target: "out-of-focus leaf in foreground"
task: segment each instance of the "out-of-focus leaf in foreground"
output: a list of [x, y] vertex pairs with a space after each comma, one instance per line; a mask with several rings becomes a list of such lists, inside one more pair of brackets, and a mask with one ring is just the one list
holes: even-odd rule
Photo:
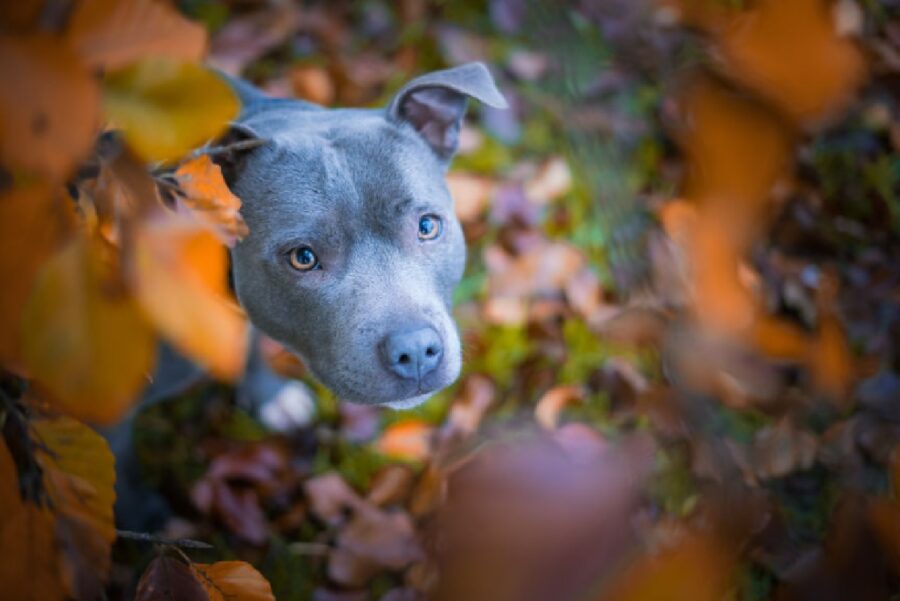
[[189, 151], [222, 133], [227, 123], [237, 115], [239, 102], [226, 82], [212, 71], [194, 63], [160, 59], [145, 59], [107, 75], [103, 83], [105, 113], [115, 127], [121, 128], [128, 144], [143, 158], [150, 161], [164, 161], [178, 159]]

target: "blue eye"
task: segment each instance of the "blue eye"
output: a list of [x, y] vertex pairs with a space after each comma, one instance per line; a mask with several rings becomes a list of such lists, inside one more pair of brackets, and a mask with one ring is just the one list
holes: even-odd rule
[[421, 240], [433, 240], [440, 236], [442, 229], [442, 220], [436, 215], [429, 214], [421, 217], [418, 224], [418, 238]]
[[307, 246], [301, 246], [290, 251], [289, 258], [292, 267], [299, 271], [309, 271], [321, 268], [318, 258], [312, 249]]

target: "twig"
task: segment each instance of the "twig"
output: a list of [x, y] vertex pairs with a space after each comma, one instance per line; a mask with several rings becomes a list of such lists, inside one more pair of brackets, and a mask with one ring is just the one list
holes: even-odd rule
[[204, 542], [190, 539], [173, 539], [175, 540], [166, 539], [145, 533], [123, 530], [117, 530], [117, 535], [119, 538], [152, 543], [192, 549], [214, 549], [214, 546]]
[[215, 156], [237, 151], [250, 150], [266, 144], [266, 140], [258, 139], [249, 139], [222, 146], [206, 147], [197, 149], [190, 154], [191, 158], [197, 158], [203, 155]]

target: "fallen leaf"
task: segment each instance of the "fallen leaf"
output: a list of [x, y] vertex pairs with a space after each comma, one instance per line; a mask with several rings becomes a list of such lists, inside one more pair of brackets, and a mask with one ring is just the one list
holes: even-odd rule
[[156, 346], [153, 333], [115, 271], [99, 242], [82, 234], [67, 245], [47, 262], [37, 279], [23, 316], [23, 347], [26, 364], [34, 378], [52, 394], [51, 403], [67, 414], [86, 421], [104, 424], [116, 423], [138, 398], [138, 394], [154, 365]]
[[189, 566], [176, 559], [162, 556], [153, 560], [142, 575], [137, 587], [135, 601], [210, 601], [209, 597]]
[[334, 100], [336, 92], [334, 84], [327, 70], [321, 67], [313, 65], [301, 65], [291, 69], [288, 74], [291, 87], [296, 97], [320, 105], [330, 105]]
[[375, 444], [375, 449], [384, 455], [393, 459], [420, 461], [426, 460], [430, 453], [430, 440], [433, 430], [432, 426], [423, 421], [415, 419], [408, 419], [392, 424], [386, 428]]
[[376, 472], [372, 478], [367, 500], [375, 505], [382, 506], [402, 503], [409, 495], [412, 490], [415, 479], [415, 475], [410, 467], [403, 465], [388, 465]]
[[853, 375], [853, 359], [850, 353], [845, 335], [842, 327], [836, 316], [828, 313], [820, 317], [816, 336], [811, 344], [809, 358], [810, 364], [817, 386], [823, 391], [837, 399], [842, 399], [847, 391]]
[[222, 561], [211, 564], [192, 564], [191, 569], [195, 572], [195, 577], [201, 584], [206, 591], [209, 601], [275, 601], [269, 582], [254, 568], [250, 564], [240, 561]]
[[344, 517], [345, 511], [359, 507], [363, 502], [359, 496], [338, 473], [327, 473], [307, 480], [304, 484], [305, 493], [310, 502], [311, 510], [321, 519], [331, 524], [336, 524]]
[[74, 233], [76, 218], [72, 203], [49, 187], [42, 185], [32, 185], [21, 188], [16, 188], [5, 194], [0, 195], [0, 277], [5, 282], [3, 293], [0, 297], [0, 361], [5, 367], [22, 366], [22, 314], [40, 268]]
[[191, 22], [178, 13], [176, 9], [166, 3], [155, 0], [84, 0], [76, 5], [65, 32], [68, 41], [88, 67], [113, 71], [140, 59], [151, 57], [165, 57], [198, 62], [203, 56], [206, 44], [206, 31], [202, 25]]
[[98, 85], [64, 42], [48, 34], [14, 35], [0, 35], [0, 91], [0, 163], [8, 169], [30, 171], [56, 181], [63, 181], [92, 148], [100, 120], [100, 95]]
[[338, 547], [381, 567], [393, 570], [403, 569], [413, 562], [422, 559], [423, 555], [416, 538], [416, 533], [412, 521], [407, 513], [401, 511], [387, 512], [369, 505], [365, 505], [358, 508], [351, 519], [341, 530], [337, 540]]
[[576, 402], [581, 402], [584, 398], [584, 391], [578, 386], [573, 386], [557, 386], [547, 391], [538, 402], [535, 408], [534, 413], [536, 421], [543, 427], [552, 430], [558, 425], [560, 414], [565, 407]]
[[572, 177], [571, 172], [565, 160], [560, 157], [553, 157], [542, 164], [535, 175], [524, 184], [524, 193], [529, 202], [540, 205], [545, 205], [557, 199], [565, 194], [572, 188]]
[[243, 372], [248, 341], [246, 320], [242, 312], [227, 296], [227, 255], [224, 247], [211, 232], [184, 218], [168, 215], [142, 221], [135, 237], [133, 280], [138, 301], [143, 310], [164, 336], [186, 355], [206, 367], [218, 378], [235, 381]]
[[209, 224], [226, 245], [231, 246], [248, 235], [249, 231], [240, 213], [241, 200], [229, 190], [223, 178], [221, 169], [205, 154], [181, 164], [175, 175], [184, 195], [180, 200], [193, 211], [200, 221]]
[[229, 121], [237, 116], [240, 104], [229, 85], [219, 76], [198, 64], [162, 59], [145, 59], [120, 70], [108, 74], [104, 80], [104, 106], [106, 114], [115, 127], [122, 129], [123, 136], [131, 148], [148, 161], [164, 161], [178, 159], [190, 150], [223, 133]]
[[454, 208], [457, 218], [463, 222], [473, 221], [479, 218], [487, 206], [495, 185], [493, 181], [487, 178], [457, 171], [447, 174], [446, 183], [454, 202]]
[[54, 530], [54, 518], [50, 510], [24, 501], [20, 495], [19, 478], [14, 461], [5, 443], [0, 442], [0, 547], [3, 551], [3, 559], [0, 563], [0, 588], [8, 598], [24, 601], [62, 601], [68, 597], [58, 559], [58, 547]]
[[781, 420], [775, 425], [764, 428], [756, 433], [751, 451], [751, 460], [757, 475], [761, 478], [778, 478], [795, 471], [810, 468], [815, 461], [818, 445], [817, 439], [813, 434], [799, 429], [786, 418]]

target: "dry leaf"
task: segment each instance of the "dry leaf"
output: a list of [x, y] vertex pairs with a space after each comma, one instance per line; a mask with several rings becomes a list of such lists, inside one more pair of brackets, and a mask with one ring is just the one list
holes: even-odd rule
[[98, 242], [82, 234], [49, 260], [38, 277], [24, 313], [24, 353], [28, 368], [37, 381], [53, 395], [50, 400], [58, 408], [70, 415], [86, 421], [107, 424], [117, 422], [134, 403], [154, 364], [156, 347], [154, 335], [137, 306], [126, 290]]
[[206, 44], [206, 32], [203, 26], [189, 21], [168, 4], [157, 0], [83, 0], [76, 5], [66, 30], [66, 38], [88, 67], [113, 71], [137, 60], [152, 57], [168, 57], [198, 62], [203, 56]]
[[418, 461], [424, 461], [430, 455], [430, 441], [433, 430], [432, 426], [423, 421], [415, 419], [408, 419], [392, 424], [386, 428], [375, 444], [375, 449], [386, 456], [395, 459]]
[[584, 392], [580, 386], [558, 386], [551, 389], [544, 394], [538, 402], [535, 408], [534, 413], [536, 421], [543, 427], [549, 429], [554, 429], [558, 424], [561, 411], [567, 406], [573, 403], [582, 401], [584, 398]]
[[201, 222], [207, 223], [227, 245], [231, 246], [248, 235], [249, 231], [240, 213], [241, 200], [229, 190], [223, 178], [221, 169], [205, 154], [181, 164], [175, 175], [185, 196], [180, 200], [191, 209]]
[[208, 368], [217, 377], [232, 381], [237, 379], [243, 371], [248, 341], [246, 321], [242, 312], [227, 296], [227, 258], [225, 249], [212, 233], [183, 218], [169, 215], [143, 222], [136, 233], [133, 277], [138, 301], [143, 309], [164, 336], [189, 357]]
[[215, 73], [197, 64], [161, 59], [146, 59], [109, 74], [104, 81], [104, 106], [106, 114], [115, 127], [122, 129], [124, 138], [132, 149], [147, 161], [163, 161], [179, 159], [190, 150], [220, 135], [226, 128], [229, 121], [237, 116], [240, 104], [229, 85]]
[[493, 181], [487, 178], [456, 171], [448, 174], [446, 178], [447, 186], [453, 199], [455, 212], [458, 219], [463, 222], [473, 221], [479, 218], [487, 206], [495, 185]]
[[210, 601], [209, 597], [189, 566], [182, 562], [173, 558], [162, 556], [152, 561], [143, 574], [138, 584], [134, 601]]
[[55, 181], [63, 181], [92, 148], [100, 120], [100, 96], [97, 84], [70, 49], [59, 39], [48, 34], [18, 35], [0, 35], [0, 126], [0, 162], [8, 169], [31, 171]]
[[211, 564], [192, 564], [191, 569], [195, 572], [195, 577], [201, 584], [206, 591], [209, 601], [275, 601], [269, 582], [254, 568], [250, 564], [240, 561], [222, 561]]

